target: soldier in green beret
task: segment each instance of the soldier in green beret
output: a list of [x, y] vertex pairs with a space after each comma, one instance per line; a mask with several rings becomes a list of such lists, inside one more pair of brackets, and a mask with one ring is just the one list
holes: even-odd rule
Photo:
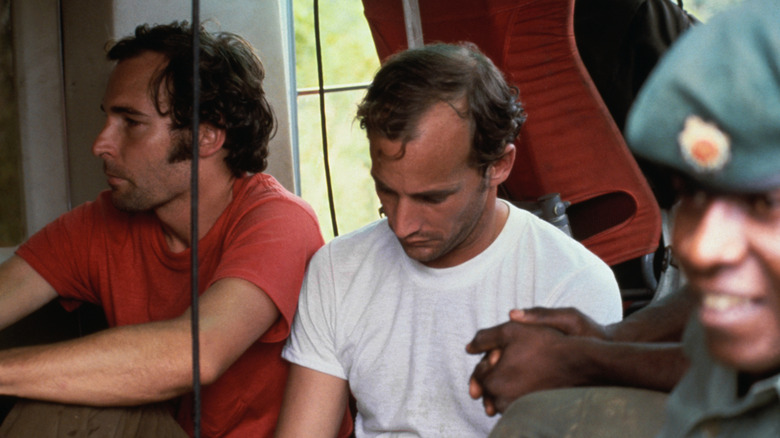
[[[524, 326], [507, 326], [502, 333], [544, 325], [559, 330], [554, 346], [568, 345], [563, 364], [580, 363], [579, 372], [590, 385], [618, 385], [622, 387], [567, 388], [536, 392], [518, 399], [508, 409], [489, 437], [653, 437], [658, 428], [660, 437], [780, 437], [780, 4], [775, 0], [748, 0], [686, 33], [668, 52], [644, 86], [627, 120], [627, 140], [635, 154], [656, 164], [660, 170], [674, 175], [679, 198], [674, 221], [673, 249], [688, 281], [686, 289], [638, 312], [614, 326], [599, 327], [566, 315], [532, 309], [512, 318]], [[680, 316], [688, 314], [689, 302], [694, 304], [682, 343], [691, 366], [666, 401], [665, 422], [657, 426], [654, 418], [664, 419], [656, 409], [663, 395], [637, 388], [652, 388], [653, 377], [677, 376], [681, 365], [671, 349], [666, 362], [657, 361], [663, 345], [651, 340], [653, 331], [663, 334], [682, 326]], [[611, 381], [603, 376], [610, 365], [614, 371]], [[479, 336], [472, 343], [491, 345]], [[573, 323], [586, 329], [567, 330]], [[516, 379], [529, 379], [527, 371]], [[506, 342], [500, 336], [490, 342]], [[590, 377], [596, 369], [598, 380]]]
[[775, 0], [750, 1], [718, 16], [688, 34], [669, 53], [643, 89], [628, 119], [628, 141], [635, 153], [677, 174], [679, 198], [672, 239], [675, 253], [688, 280], [687, 292], [697, 299], [697, 307], [684, 336], [684, 346], [692, 364], [669, 398], [662, 437], [780, 437], [780, 234], [780, 4]]

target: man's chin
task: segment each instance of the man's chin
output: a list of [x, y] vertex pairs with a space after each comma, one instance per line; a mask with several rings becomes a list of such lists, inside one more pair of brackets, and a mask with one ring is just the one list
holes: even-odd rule
[[135, 199], [130, 199], [126, 196], [122, 196], [119, 192], [113, 190], [111, 199], [113, 204], [118, 210], [129, 213], [136, 213], [140, 212], [149, 211], [152, 207], [147, 206]]
[[404, 245], [403, 248], [407, 256], [412, 259], [421, 263], [426, 264], [434, 261], [440, 257], [440, 255], [436, 250], [436, 248], [417, 246], [408, 246]]

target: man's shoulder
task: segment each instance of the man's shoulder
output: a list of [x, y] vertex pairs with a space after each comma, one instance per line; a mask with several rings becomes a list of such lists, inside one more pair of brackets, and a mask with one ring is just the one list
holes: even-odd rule
[[233, 195], [235, 199], [253, 201], [267, 199], [275, 199], [288, 200], [295, 203], [300, 203], [308, 205], [305, 201], [288, 190], [271, 175], [263, 173], [257, 173], [237, 178], [234, 182]]
[[113, 233], [117, 232], [116, 227], [124, 228], [138, 227], [155, 221], [154, 215], [150, 212], [127, 212], [118, 209], [113, 203], [110, 190], [104, 190], [92, 201], [85, 202], [60, 216], [55, 222], [61, 222], [66, 229], [77, 230], [81, 227], [86, 227], [91, 234], [98, 233], [102, 231]]
[[387, 224], [387, 219], [381, 219], [368, 224], [352, 232], [336, 237], [325, 245], [320, 251], [320, 258], [325, 257], [345, 263], [352, 261], [360, 262], [368, 260], [374, 255], [387, 252], [388, 247], [397, 244], [397, 240]]
[[264, 173], [258, 173], [239, 178], [235, 181], [233, 191], [234, 205], [238, 211], [247, 212], [259, 208], [266, 213], [270, 210], [274, 210], [282, 214], [297, 216], [305, 215], [311, 219], [319, 226], [316, 214], [312, 207], [304, 200], [288, 190], [272, 176]]
[[578, 246], [580, 244], [570, 236], [560, 229], [551, 223], [541, 218], [530, 211], [518, 207], [509, 203], [510, 213], [507, 223], [509, 227], [519, 234], [524, 235], [532, 235], [545, 241], [554, 242], [564, 246], [573, 245]]
[[541, 254], [540, 261], [554, 261], [561, 264], [565, 258], [573, 263], [591, 265], [595, 264], [607, 266], [602, 260], [581, 243], [554, 225], [526, 210], [511, 205], [510, 218], [508, 222], [513, 228], [517, 239], [526, 245], [517, 245], [517, 251], [526, 251], [533, 248], [534, 252]]

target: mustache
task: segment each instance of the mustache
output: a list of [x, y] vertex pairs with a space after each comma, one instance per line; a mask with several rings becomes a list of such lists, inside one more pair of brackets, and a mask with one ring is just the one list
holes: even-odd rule
[[103, 170], [104, 174], [114, 177], [122, 178], [126, 178], [124, 172], [115, 165], [109, 162], [105, 161], [103, 163]]
[[401, 241], [405, 243], [409, 242], [426, 241], [440, 240], [442, 236], [438, 233], [424, 232], [416, 232], [400, 239]]

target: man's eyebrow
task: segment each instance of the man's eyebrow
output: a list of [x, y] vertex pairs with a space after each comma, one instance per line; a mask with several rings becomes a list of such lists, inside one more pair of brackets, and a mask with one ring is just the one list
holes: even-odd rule
[[387, 185], [380, 180], [377, 176], [372, 173], [370, 175], [374, 181], [376, 187], [385, 190], [392, 191]]
[[432, 190], [420, 192], [412, 193], [411, 196], [415, 198], [429, 198], [446, 197], [458, 191], [459, 187], [451, 187], [449, 188]]
[[[108, 112], [117, 114], [121, 114], [137, 116], [148, 116], [148, 114], [142, 112], [135, 109], [131, 107], [123, 106], [110, 106]], [[101, 103], [100, 110], [105, 113], [107, 112], [104, 106]]]
[[[439, 189], [435, 189], [412, 193], [408, 196], [415, 198], [424, 198], [439, 197], [448, 196], [456, 192], [460, 189], [460, 184], [456, 185], [456, 186]], [[391, 188], [381, 181], [376, 176], [372, 174], [376, 187], [381, 190], [393, 193], [397, 192]]]

